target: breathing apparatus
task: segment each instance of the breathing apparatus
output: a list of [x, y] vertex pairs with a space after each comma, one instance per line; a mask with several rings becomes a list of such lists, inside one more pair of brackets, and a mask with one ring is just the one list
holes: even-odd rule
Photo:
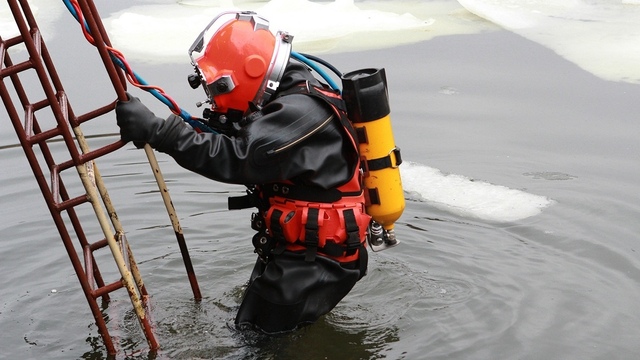
[[399, 166], [402, 162], [400, 150], [395, 144], [391, 124], [387, 85], [385, 70], [381, 69], [363, 69], [347, 73], [342, 76], [343, 91], [342, 96], [346, 104], [348, 116], [352, 122], [358, 136], [359, 151], [362, 158], [366, 204], [366, 211], [374, 220], [369, 230], [369, 241], [372, 249], [395, 246], [398, 242], [394, 232], [395, 223], [403, 213], [405, 203], [400, 174]]
[[[400, 149], [395, 145], [391, 123], [386, 73], [384, 68], [378, 69], [371, 68], [358, 70], [343, 74], [331, 64], [320, 58], [311, 55], [292, 52], [291, 56], [314, 70], [336, 91], [340, 91], [347, 108], [347, 115], [357, 133], [363, 173], [366, 201], [366, 211], [373, 219], [368, 230], [368, 241], [373, 251], [379, 251], [399, 244], [394, 231], [395, 223], [404, 212], [405, 202], [399, 168], [402, 161]], [[315, 63], [321, 64], [341, 78], [342, 90], [328, 74]]]
[[[372, 218], [367, 237], [372, 251], [379, 251], [399, 244], [394, 229], [395, 223], [403, 213], [405, 203], [399, 169], [402, 160], [400, 150], [395, 144], [391, 124], [386, 75], [384, 69], [363, 69], [343, 74], [328, 62], [314, 56], [291, 51], [292, 36], [285, 32], [278, 31], [274, 36], [269, 29], [269, 22], [253, 12], [225, 12], [214, 18], [200, 34], [188, 51], [196, 73], [189, 75], [188, 80], [193, 89], [203, 85], [211, 109], [203, 110], [203, 116], [212, 128], [229, 135], [234, 133], [244, 125], [246, 114], [260, 109], [276, 91], [290, 57], [303, 63], [317, 73], [334, 90], [341, 93], [347, 109], [347, 115], [357, 133], [362, 167], [367, 212]], [[319, 65], [332, 71], [341, 79], [342, 89]]]

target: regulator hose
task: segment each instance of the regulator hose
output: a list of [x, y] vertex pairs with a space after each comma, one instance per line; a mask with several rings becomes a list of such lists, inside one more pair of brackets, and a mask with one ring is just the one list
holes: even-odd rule
[[290, 56], [308, 66], [319, 74], [329, 85], [333, 90], [340, 91], [340, 87], [323, 69], [319, 67], [316, 63], [320, 63], [328, 68], [338, 75], [338, 77], [342, 77], [342, 73], [333, 66], [327, 62], [317, 57], [311, 55], [299, 53], [292, 51]]

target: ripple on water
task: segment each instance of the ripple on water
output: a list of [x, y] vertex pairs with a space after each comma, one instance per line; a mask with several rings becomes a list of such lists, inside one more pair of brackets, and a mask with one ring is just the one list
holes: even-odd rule
[[369, 274], [356, 285], [352, 291], [327, 317], [328, 322], [345, 329], [360, 329], [365, 328], [372, 329], [392, 326], [414, 306], [419, 303], [424, 304], [420, 307], [425, 311], [432, 311], [465, 301], [483, 291], [465, 280], [445, 277], [435, 277], [426, 270], [420, 270], [398, 260], [375, 255], [370, 257]]

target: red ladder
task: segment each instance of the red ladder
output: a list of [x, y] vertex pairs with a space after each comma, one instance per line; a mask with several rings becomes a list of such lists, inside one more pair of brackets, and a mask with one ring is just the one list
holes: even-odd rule
[[[0, 35], [0, 95], [62, 240], [89, 305], [108, 353], [117, 354], [97, 298], [108, 302], [110, 293], [122, 288], [126, 289], [151, 351], [158, 349], [159, 345], [153, 331], [147, 308], [148, 294], [120, 222], [96, 164], [95, 160], [124, 146], [121, 140], [91, 151], [80, 127], [82, 123], [108, 113], [115, 108], [115, 100], [83, 115], [75, 115], [69, 102], [27, 0], [7, 0], [21, 35], [6, 39]], [[109, 41], [92, 0], [79, 1], [83, 13], [97, 45], [98, 51], [119, 99], [126, 99], [124, 75], [113, 65], [106, 48]], [[201, 296], [184, 237], [152, 149], [147, 145], [145, 149], [175, 232], [195, 299], [199, 301]], [[88, 241], [75, 207], [88, 203], [92, 206], [104, 238], [94, 242]], [[121, 278], [106, 284], [95, 260], [94, 252], [105, 247], [110, 248]], [[61, 177], [64, 171], [75, 168], [86, 193], [71, 197]], [[56, 163], [49, 147], [51, 140], [61, 140], [66, 144], [70, 160]], [[9, 48], [17, 45], [26, 47], [29, 59], [14, 64], [8, 52]], [[42, 87], [28, 92], [20, 78], [28, 72], [35, 73]], [[48, 128], [40, 127], [44, 122], [37, 119], [48, 117], [55, 118], [55, 126]], [[79, 243], [84, 258], [81, 262], [73, 243]], [[29, 96], [34, 92], [41, 96], [43, 90], [44, 98], [34, 101]], [[75, 240], [68, 230], [68, 224], [72, 228]]]

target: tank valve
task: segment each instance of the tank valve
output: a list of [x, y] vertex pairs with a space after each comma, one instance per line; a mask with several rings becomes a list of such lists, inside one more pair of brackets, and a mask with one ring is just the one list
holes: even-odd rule
[[385, 230], [382, 225], [381, 225], [375, 221], [371, 221], [368, 229], [367, 236], [367, 240], [369, 244], [371, 249], [375, 252], [382, 251], [400, 244], [396, 237], [394, 229]]

